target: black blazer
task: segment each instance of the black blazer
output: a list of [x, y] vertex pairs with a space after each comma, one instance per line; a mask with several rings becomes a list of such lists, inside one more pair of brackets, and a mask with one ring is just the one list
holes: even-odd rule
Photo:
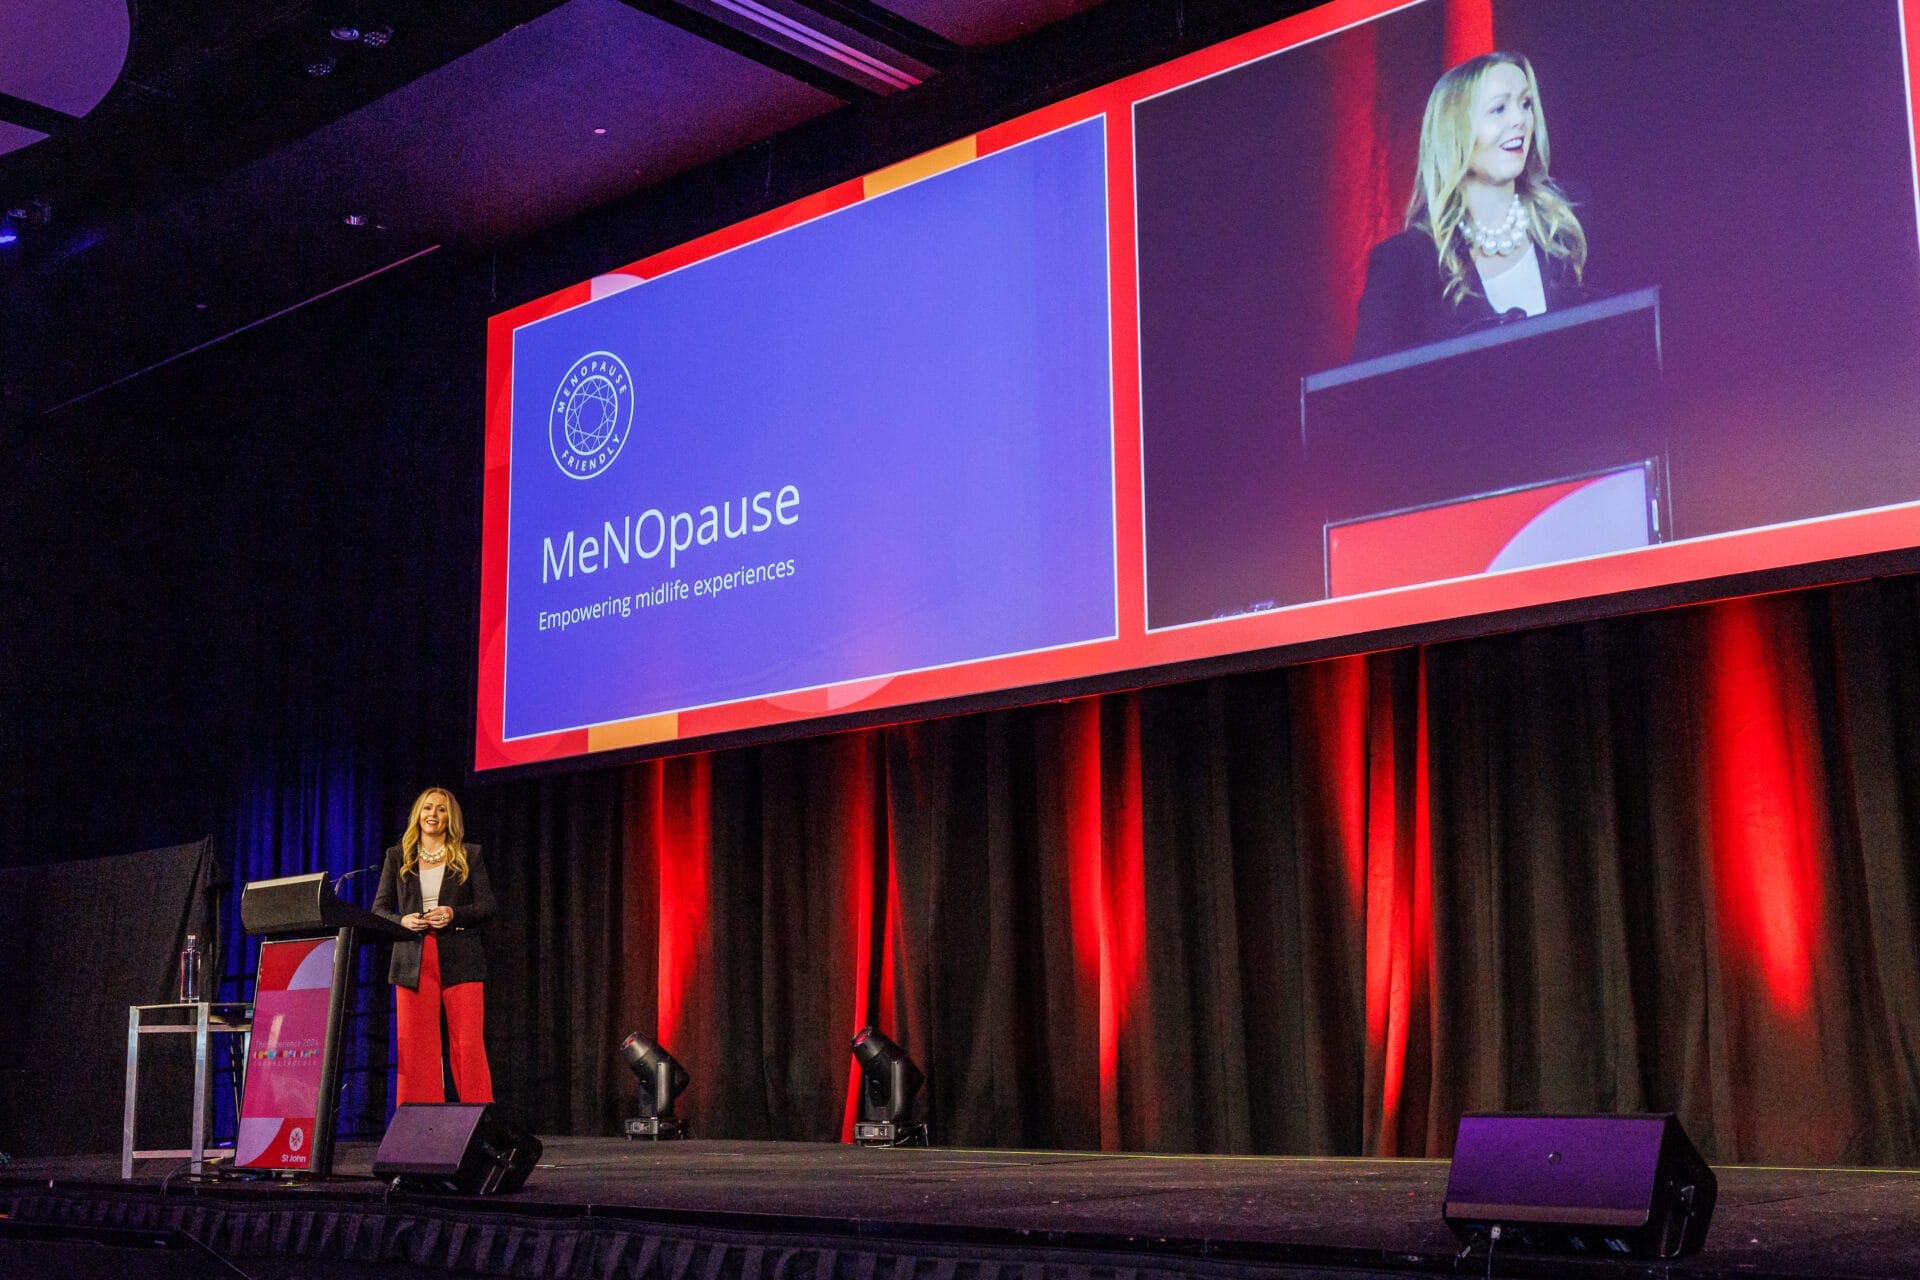
[[[487, 966], [480, 928], [495, 915], [496, 906], [480, 845], [465, 843], [470, 876], [463, 882], [450, 872], [443, 879], [440, 902], [452, 909], [454, 917], [450, 927], [436, 931], [442, 987], [485, 980]], [[397, 844], [386, 851], [379, 887], [371, 911], [398, 924], [406, 914], [420, 913], [424, 899], [417, 872], [402, 877], [403, 852]], [[418, 989], [424, 935], [414, 934], [393, 942], [388, 977], [392, 984]]]
[[[1445, 283], [1432, 237], [1424, 230], [1410, 229], [1381, 242], [1370, 252], [1365, 290], [1360, 303], [1351, 360], [1359, 361], [1460, 335], [1502, 322], [1484, 295], [1473, 291], [1454, 304], [1445, 298]], [[1580, 284], [1567, 260], [1539, 253], [1546, 304], [1549, 312], [1587, 300], [1592, 294]]]

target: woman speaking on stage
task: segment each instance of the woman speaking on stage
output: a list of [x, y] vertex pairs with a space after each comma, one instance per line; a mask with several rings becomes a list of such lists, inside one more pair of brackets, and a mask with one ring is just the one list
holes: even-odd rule
[[1588, 241], [1571, 204], [1549, 175], [1549, 145], [1537, 78], [1528, 59], [1515, 53], [1497, 52], [1474, 58], [1446, 72], [1432, 89], [1423, 116], [1415, 184], [1404, 231], [1378, 244], [1370, 254], [1365, 290], [1359, 306], [1352, 359], [1360, 360], [1448, 338], [1522, 315], [1536, 315], [1584, 300]]
[[493, 1102], [492, 1082], [484, 1041], [484, 985], [486, 958], [480, 930], [497, 909], [479, 845], [465, 843], [462, 814], [451, 792], [432, 787], [418, 796], [400, 843], [387, 850], [373, 910], [415, 935], [393, 943], [389, 977], [395, 988], [398, 1058], [397, 1103], [445, 1103], [440, 1025], [444, 1008], [454, 1084], [461, 1103]]

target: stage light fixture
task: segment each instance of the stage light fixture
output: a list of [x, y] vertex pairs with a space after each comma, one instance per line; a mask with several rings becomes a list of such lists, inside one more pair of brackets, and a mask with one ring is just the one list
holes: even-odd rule
[[360, 40], [365, 47], [372, 49], [379, 49], [384, 47], [392, 40], [394, 33], [390, 26], [383, 24], [366, 29], [361, 35]]
[[353, 43], [361, 40], [363, 34], [359, 28], [349, 24], [342, 24], [331, 27], [330, 32], [333, 39], [342, 43]]
[[325, 56], [314, 60], [306, 65], [306, 71], [308, 75], [316, 78], [330, 75], [336, 67], [336, 59], [331, 56]]
[[664, 1048], [636, 1032], [626, 1037], [621, 1044], [621, 1054], [638, 1081], [641, 1116], [625, 1121], [625, 1132], [628, 1137], [658, 1140], [685, 1138], [690, 1135], [687, 1123], [673, 1116], [674, 1099], [690, 1084], [689, 1074]]
[[851, 1049], [861, 1075], [858, 1116], [854, 1128], [855, 1144], [873, 1146], [924, 1146], [929, 1143], [927, 1124], [909, 1122], [914, 1099], [925, 1079], [903, 1048], [870, 1025], [854, 1036]]

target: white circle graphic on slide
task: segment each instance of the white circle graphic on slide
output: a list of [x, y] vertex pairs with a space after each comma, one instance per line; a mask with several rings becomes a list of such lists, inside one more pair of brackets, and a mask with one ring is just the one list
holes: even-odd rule
[[578, 359], [558, 383], [549, 413], [549, 447], [561, 472], [575, 479], [589, 479], [605, 470], [618, 457], [631, 430], [634, 401], [631, 379], [625, 364], [611, 352], [597, 350]]
[[291, 1129], [288, 1138], [289, 1149], [293, 1152], [298, 1153], [304, 1145], [305, 1139], [304, 1128], [296, 1126]]

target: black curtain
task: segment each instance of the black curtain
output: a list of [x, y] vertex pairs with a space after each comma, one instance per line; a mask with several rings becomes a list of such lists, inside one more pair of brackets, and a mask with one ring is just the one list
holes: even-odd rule
[[[0, 977], [6, 989], [0, 1004], [0, 1148], [16, 1155], [48, 1155], [120, 1149], [130, 1006], [161, 1004], [177, 999], [178, 960], [189, 933], [204, 947], [211, 943], [216, 894], [225, 887], [209, 839], [191, 844], [60, 864], [0, 870]], [[190, 1036], [143, 1037], [138, 1142], [141, 1148], [189, 1146], [192, 1090]]]
[[[492, 983], [503, 1090], [546, 1129], [608, 1133], [633, 1094], [611, 1051], [626, 1029], [651, 1030], [663, 926], [652, 910], [661, 866], [656, 807], [704, 797], [706, 884], [675, 1049], [696, 1075], [683, 1108], [709, 1136], [834, 1139], [844, 1118], [849, 1029], [876, 1018], [928, 1068], [927, 1109], [941, 1141], [975, 1145], [1100, 1146], [1173, 1150], [1445, 1154], [1459, 1113], [1472, 1109], [1675, 1110], [1714, 1159], [1911, 1163], [1920, 1157], [1920, 1076], [1911, 1050], [1920, 1018], [1913, 763], [1920, 583], [1903, 578], [1510, 635], [1105, 698], [897, 727], [477, 793], [509, 902], [503, 949], [514, 961]], [[1716, 698], [1766, 719], [1763, 696], [1723, 693], [1719, 635], [1730, 618], [1762, 636], [1773, 682], [1801, 688], [1805, 721], [1780, 721], [1809, 789], [1771, 797], [1752, 815], [1763, 836], [1783, 813], [1810, 814], [1800, 896], [1777, 906], [1802, 933], [1786, 973], [1724, 914], [1768, 864], [1710, 815], [1718, 771], [1755, 767], [1713, 715]], [[1109, 829], [1128, 789], [1130, 752], [1138, 794], [1141, 948], [1103, 1068], [1098, 979], [1075, 953], [1072, 773], [1092, 768]]]

